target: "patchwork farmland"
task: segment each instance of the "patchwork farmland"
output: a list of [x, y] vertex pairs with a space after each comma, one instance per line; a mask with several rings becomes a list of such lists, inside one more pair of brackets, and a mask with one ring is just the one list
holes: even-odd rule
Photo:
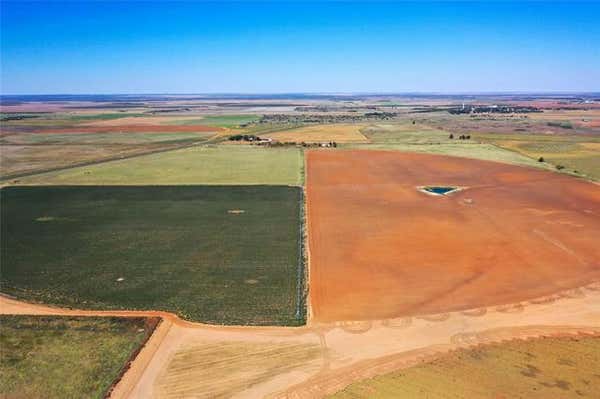
[[[41, 103], [3, 106], [0, 146], [1, 177], [0, 308], [3, 318], [0, 334], [10, 350], [1, 363], [0, 396], [35, 396], [47, 386], [47, 397], [85, 396], [102, 398], [116, 379], [110, 398], [250, 397], [371, 397], [428, 396], [483, 397], [496, 396], [556, 397], [593, 395], [599, 386], [590, 374], [598, 357], [600, 326], [600, 256], [595, 237], [600, 235], [600, 191], [596, 182], [598, 161], [594, 123], [594, 111], [544, 111], [528, 119], [520, 115], [463, 115], [446, 112], [460, 106], [455, 99], [365, 99], [177, 100]], [[79, 356], [90, 363], [73, 374], [73, 383], [63, 383]], [[162, 320], [148, 340], [147, 320]], [[227, 138], [238, 135], [261, 139], [233, 142]], [[61, 366], [49, 371], [50, 359]], [[467, 375], [483, 382], [474, 386]], [[107, 359], [98, 372], [98, 358]]]

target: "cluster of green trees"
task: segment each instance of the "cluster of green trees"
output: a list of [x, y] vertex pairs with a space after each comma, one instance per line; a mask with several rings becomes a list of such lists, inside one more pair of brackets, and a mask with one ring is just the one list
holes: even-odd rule
[[[463, 140], [468, 140], [472, 137], [469, 135], [460, 135], [458, 138], [458, 139]], [[449, 135], [449, 139], [454, 139], [454, 135], [452, 133]]]
[[553, 127], [558, 127], [566, 129], [573, 129], [573, 125], [569, 122], [548, 122], [547, 125]]
[[296, 146], [300, 146], [305, 148], [318, 147], [336, 148], [337, 147], [337, 143], [333, 141], [329, 142], [321, 143], [309, 143], [303, 142], [299, 143], [295, 142], [282, 142], [274, 141], [268, 144], [273, 147]]
[[254, 135], [243, 134], [245, 135], [239, 134], [231, 136], [229, 138], [230, 141], [247, 141], [251, 142], [255, 141], [259, 141], [262, 139], [258, 136]]

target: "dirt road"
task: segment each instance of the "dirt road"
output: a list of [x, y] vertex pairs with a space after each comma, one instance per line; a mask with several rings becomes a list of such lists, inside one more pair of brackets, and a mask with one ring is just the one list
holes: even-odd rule
[[521, 303], [451, 313], [370, 321], [315, 323], [299, 328], [271, 327], [233, 327], [205, 325], [183, 321], [166, 312], [120, 311], [87, 311], [63, 309], [26, 303], [0, 296], [0, 313], [7, 314], [73, 315], [88, 316], [160, 316], [164, 320], [113, 392], [112, 398], [157, 398], [230, 396], [235, 397], [271, 397], [318, 398], [337, 391], [353, 381], [405, 367], [457, 348], [509, 339], [561, 334], [600, 333], [600, 282], [594, 284]]

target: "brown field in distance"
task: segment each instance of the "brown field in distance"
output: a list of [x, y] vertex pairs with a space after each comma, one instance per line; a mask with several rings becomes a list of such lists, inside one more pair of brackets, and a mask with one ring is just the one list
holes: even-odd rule
[[[360, 320], [437, 313], [516, 302], [579, 286], [600, 277], [600, 250], [595, 239], [600, 235], [600, 220], [596, 217], [600, 212], [600, 186], [554, 173], [491, 162], [433, 155], [380, 151], [308, 151], [307, 156], [307, 189], [312, 313], [315, 321]], [[416, 186], [449, 185], [467, 188], [449, 196], [432, 196], [418, 192]]]
[[222, 128], [209, 126], [197, 125], [142, 125], [129, 125], [107, 126], [77, 126], [65, 128], [58, 128], [44, 129], [43, 133], [103, 133], [126, 132], [159, 132], [163, 133], [170, 132], [217, 132], [223, 130]]
[[0, 147], [1, 157], [0, 162], [1, 178], [14, 175], [41, 172], [57, 168], [61, 168], [76, 164], [95, 162], [129, 156], [152, 151], [152, 147], [148, 146], [106, 145], [9, 145]]
[[191, 120], [198, 120], [198, 116], [184, 116], [180, 115], [174, 116], [158, 116], [150, 115], [148, 116], [124, 117], [123, 118], [103, 120], [98, 120], [82, 124], [82, 126], [105, 126], [118, 127], [124, 125], [161, 125], [175, 122]]

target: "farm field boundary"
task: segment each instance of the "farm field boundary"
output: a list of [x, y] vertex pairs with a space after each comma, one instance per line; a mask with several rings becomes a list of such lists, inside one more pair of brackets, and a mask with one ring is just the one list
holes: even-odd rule
[[102, 157], [102, 158], [88, 161], [78, 162], [63, 166], [51, 167], [30, 171], [12, 173], [2, 176], [0, 180], [0, 183], [9, 183], [9, 180], [39, 175], [43, 176], [47, 173], [66, 171], [72, 169], [76, 169], [81, 167], [92, 166], [117, 161], [121, 161], [144, 156], [179, 150], [207, 143], [203, 140], [199, 142], [180, 144], [174, 146], [170, 146], [166, 148], [162, 146], [157, 149], [141, 150], [143, 151], [127, 154], [122, 154], [115, 156]]

